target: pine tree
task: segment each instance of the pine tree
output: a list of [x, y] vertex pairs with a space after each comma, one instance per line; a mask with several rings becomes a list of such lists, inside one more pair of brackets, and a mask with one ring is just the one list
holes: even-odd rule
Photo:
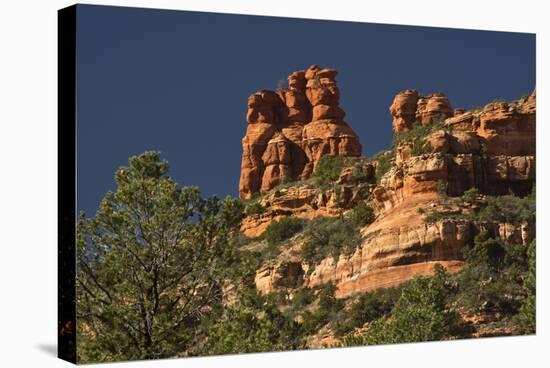
[[243, 209], [240, 202], [230, 198], [223, 200], [215, 198], [203, 199], [196, 187], [180, 187], [168, 175], [168, 162], [161, 160], [159, 152], [146, 152], [129, 159], [129, 166], [118, 170], [115, 175], [116, 191], [107, 193], [94, 217], [81, 216], [78, 227], [77, 284], [78, 350], [80, 362], [165, 358], [186, 350], [194, 339], [201, 320], [221, 300], [224, 281], [231, 278], [238, 269], [238, 253], [229, 240], [238, 229]]

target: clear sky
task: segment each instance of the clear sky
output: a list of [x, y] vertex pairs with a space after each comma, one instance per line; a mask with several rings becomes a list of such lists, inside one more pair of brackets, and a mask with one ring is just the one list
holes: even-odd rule
[[159, 150], [170, 163], [170, 175], [181, 185], [198, 185], [204, 195], [237, 196], [241, 154], [241, 141], [246, 129], [246, 101], [248, 96], [259, 89], [276, 89], [278, 81], [295, 71], [315, 64], [339, 70], [337, 79], [341, 92], [340, 106], [348, 113], [345, 119], [360, 136], [364, 155], [371, 155], [389, 146], [391, 142], [391, 118], [388, 109], [396, 92], [413, 87], [423, 94], [439, 91], [446, 93], [454, 107], [470, 108], [483, 105], [496, 98], [515, 99], [532, 91], [535, 86], [535, 35], [528, 34], [419, 27], [191, 12], [79, 5], [77, 13], [77, 123], [78, 209], [93, 215], [106, 192], [115, 189], [113, 176], [116, 169], [127, 164], [128, 157], [149, 150]]

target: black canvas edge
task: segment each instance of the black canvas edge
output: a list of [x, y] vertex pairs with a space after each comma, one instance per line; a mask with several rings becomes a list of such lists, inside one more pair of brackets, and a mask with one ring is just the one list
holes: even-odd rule
[[76, 11], [77, 7], [74, 5], [58, 11], [58, 332], [58, 357], [69, 362], [76, 364], [76, 291], [75, 286], [76, 278]]

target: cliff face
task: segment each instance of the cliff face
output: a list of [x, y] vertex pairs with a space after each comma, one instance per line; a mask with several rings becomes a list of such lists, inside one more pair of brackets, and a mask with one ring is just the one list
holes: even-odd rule
[[308, 178], [322, 155], [340, 156], [361, 156], [361, 146], [358, 136], [343, 120], [345, 113], [339, 106], [340, 93], [335, 80], [337, 72], [331, 69], [323, 69], [313, 64], [309, 69], [292, 73], [288, 78], [288, 88], [276, 92], [263, 90], [251, 95], [248, 100], [247, 125], [246, 133], [242, 141], [243, 150], [239, 190], [240, 198], [247, 199], [257, 192], [266, 192], [283, 182], [295, 181]]
[[382, 179], [381, 184], [373, 193], [375, 198], [374, 205], [380, 208], [390, 208], [404, 199], [423, 192], [435, 192], [437, 181], [442, 180], [447, 183], [446, 194], [450, 196], [461, 196], [465, 190], [474, 187], [488, 195], [502, 195], [511, 191], [519, 195], [525, 195], [530, 191], [535, 175], [536, 134], [535, 130], [536, 110], [536, 97], [534, 91], [531, 96], [510, 103], [500, 102], [489, 103], [478, 112], [466, 112], [443, 120], [441, 128], [433, 131], [420, 143], [423, 147], [421, 154], [415, 153], [413, 145], [408, 141], [397, 145], [394, 159], [395, 165]]
[[[289, 78], [289, 89], [275, 93], [263, 91], [249, 98], [249, 125], [243, 141], [243, 162], [240, 189], [241, 198], [248, 198], [256, 191], [267, 192], [259, 202], [264, 210], [261, 214], [248, 215], [243, 222], [242, 231], [250, 237], [260, 236], [271, 222], [285, 216], [309, 219], [319, 216], [341, 216], [362, 201], [375, 209], [375, 221], [361, 229], [362, 241], [352, 254], [326, 258], [315, 264], [310, 264], [300, 257], [301, 241], [296, 241], [274, 261], [259, 268], [256, 275], [256, 287], [264, 293], [276, 290], [290, 274], [302, 287], [312, 287], [335, 282], [338, 296], [342, 297], [383, 287], [396, 286], [415, 276], [432, 273], [434, 263], [440, 263], [451, 271], [460, 271], [463, 261], [463, 250], [482, 229], [508, 242], [527, 245], [535, 236], [535, 223], [480, 223], [462, 216], [430, 222], [425, 221], [426, 211], [443, 211], [466, 215], [476, 209], [470, 204], [451, 199], [461, 197], [469, 188], [477, 188], [481, 195], [502, 195], [511, 192], [521, 196], [528, 194], [535, 180], [535, 140], [536, 94], [508, 103], [495, 101], [476, 111], [453, 109], [447, 97], [440, 93], [421, 96], [415, 89], [398, 93], [390, 108], [393, 129], [396, 134], [413, 134], [396, 142], [395, 147], [384, 155], [390, 169], [383, 173], [381, 159], [359, 158], [364, 176], [359, 179], [350, 174], [355, 168], [345, 167], [331, 189], [324, 189], [298, 182], [286, 188], [270, 190], [284, 180], [293, 181], [308, 178], [322, 155], [360, 156], [361, 146], [356, 135], [342, 119], [344, 114], [338, 106], [339, 91], [334, 82], [335, 71], [314, 66], [304, 72], [295, 72]], [[425, 135], [413, 135], [419, 127], [426, 127]]]

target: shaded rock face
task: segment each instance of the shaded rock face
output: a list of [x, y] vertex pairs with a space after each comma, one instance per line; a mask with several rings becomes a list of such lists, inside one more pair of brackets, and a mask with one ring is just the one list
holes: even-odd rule
[[283, 182], [309, 178], [316, 164], [323, 155], [342, 156], [360, 156], [362, 148], [357, 135], [343, 120], [345, 113], [339, 106], [340, 93], [335, 81], [336, 71], [313, 65], [306, 71], [297, 71], [288, 76], [288, 88], [277, 92], [262, 90], [250, 96], [248, 100], [247, 123], [247, 130], [242, 142], [243, 150], [239, 190], [240, 198], [247, 199], [257, 192], [266, 192]]
[[274, 291], [279, 287], [295, 288], [302, 286], [303, 282], [304, 272], [303, 266], [300, 261], [286, 260], [288, 261], [280, 261], [273, 265], [264, 266], [256, 271], [255, 282], [258, 290], [265, 294]]
[[442, 93], [437, 93], [424, 96], [420, 96], [416, 90], [411, 89], [401, 92], [396, 95], [390, 108], [390, 112], [393, 118], [392, 124], [394, 132], [398, 132], [407, 131], [411, 129], [415, 121], [417, 121], [424, 125], [432, 123], [435, 120], [454, 116], [455, 112], [451, 106], [450, 102], [446, 96]]

